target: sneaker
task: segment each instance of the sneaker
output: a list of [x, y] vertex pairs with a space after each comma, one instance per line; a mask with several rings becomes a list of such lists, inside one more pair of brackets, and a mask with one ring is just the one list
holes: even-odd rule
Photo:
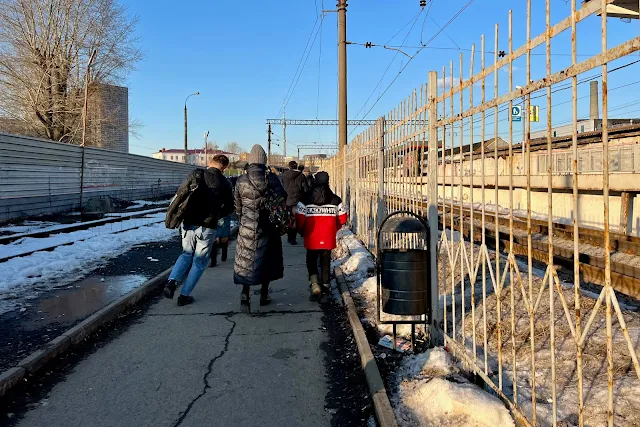
[[177, 281], [172, 279], [169, 279], [163, 291], [164, 296], [169, 299], [173, 299], [175, 291], [177, 288]]
[[190, 296], [185, 296], [181, 294], [178, 298], [177, 303], [178, 306], [183, 306], [188, 305], [194, 303], [195, 300], [194, 297]]

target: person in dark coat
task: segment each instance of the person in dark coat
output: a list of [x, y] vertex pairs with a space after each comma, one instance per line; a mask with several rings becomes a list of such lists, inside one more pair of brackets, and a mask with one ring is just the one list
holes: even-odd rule
[[[306, 178], [298, 168], [297, 162], [291, 161], [289, 164], [289, 169], [283, 173], [283, 180], [284, 188], [287, 194], [287, 205], [295, 215], [295, 210], [298, 203], [305, 193], [309, 191], [308, 183]], [[296, 240], [297, 230], [290, 230], [288, 233], [288, 242], [293, 245], [297, 244]]]
[[261, 289], [260, 305], [270, 304], [269, 287], [270, 282], [280, 279], [284, 276], [283, 256], [281, 238], [279, 232], [273, 231], [269, 222], [268, 215], [262, 208], [267, 188], [272, 188], [278, 195], [285, 197], [285, 192], [278, 178], [266, 168], [266, 154], [263, 148], [256, 144], [252, 149], [248, 158], [250, 164], [244, 175], [238, 178], [236, 186], [235, 199], [235, 206], [239, 222], [239, 230], [235, 256], [234, 275], [234, 283], [238, 284], [243, 286], [241, 297], [241, 308], [246, 312], [250, 312], [250, 287], [260, 285]]
[[310, 190], [314, 187], [315, 183], [315, 179], [311, 173], [311, 172], [310, 168], [306, 167], [303, 170], [303, 174], [306, 178], [308, 183], [308, 186]]
[[[181, 306], [193, 303], [195, 299], [190, 295], [209, 263], [210, 255], [215, 238], [219, 219], [228, 216], [233, 210], [233, 198], [231, 182], [222, 174], [229, 164], [229, 159], [223, 155], [216, 155], [209, 162], [209, 168], [202, 174], [203, 187], [196, 190], [190, 200], [181, 225], [181, 231], [183, 252], [176, 262], [163, 291], [165, 297], [172, 299], [180, 281], [184, 281], [177, 303]], [[189, 186], [196, 173], [194, 170], [181, 187]]]

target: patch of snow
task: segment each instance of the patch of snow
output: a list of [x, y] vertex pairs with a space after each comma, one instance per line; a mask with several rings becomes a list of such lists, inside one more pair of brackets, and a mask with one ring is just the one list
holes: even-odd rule
[[126, 208], [126, 210], [138, 209], [139, 208], [150, 205], [169, 205], [172, 199], [172, 198], [169, 199], [157, 201], [153, 201], [135, 200], [131, 202], [134, 203], [134, 204]]
[[474, 384], [451, 382], [439, 377], [405, 383], [400, 386], [399, 395], [401, 406], [396, 410], [401, 426], [410, 426], [439, 427], [445, 425], [450, 425], [472, 427], [514, 427], [514, 422], [509, 412], [499, 399], [485, 392]]
[[65, 246], [60, 246], [52, 251], [37, 252], [28, 256], [13, 258], [0, 264], [0, 294], [11, 291], [16, 292], [34, 288], [47, 288], [53, 285], [60, 286], [77, 280], [103, 263], [108, 259], [119, 255], [127, 251], [137, 244], [168, 240], [176, 235], [176, 231], [165, 229], [164, 224], [160, 223], [133, 229], [120, 233], [109, 233], [93, 235], [84, 240]]
[[67, 224], [61, 224], [53, 222], [35, 221], [25, 221], [20, 225], [14, 225], [10, 224], [6, 226], [0, 228], [0, 232], [18, 234], [22, 233], [26, 233], [36, 231], [42, 231], [50, 229], [55, 229], [55, 227], [63, 226], [67, 226]]
[[141, 214], [139, 215], [146, 214], [157, 213], [157, 210], [162, 208], [151, 208], [153, 209], [142, 210], [144, 211], [130, 212], [123, 212], [111, 213], [105, 214], [105, 217], [123, 217], [135, 214]]
[[67, 233], [54, 235], [43, 238], [36, 238], [28, 237], [17, 240], [9, 244], [1, 245], [3, 256], [8, 257], [16, 256], [58, 245], [71, 243], [90, 238], [116, 233], [135, 228], [156, 223], [164, 218], [164, 213], [153, 214], [146, 217], [127, 220], [115, 223], [111, 223], [99, 226]]
[[374, 272], [374, 264], [371, 256], [363, 252], [357, 252], [352, 254], [346, 262], [342, 266], [343, 273], [347, 276], [349, 281], [353, 282], [367, 278]]
[[409, 356], [403, 360], [398, 373], [401, 377], [408, 378], [412, 378], [424, 375], [431, 376], [445, 376], [452, 373], [458, 372], [458, 368], [452, 356], [442, 347], [436, 347], [419, 354]]

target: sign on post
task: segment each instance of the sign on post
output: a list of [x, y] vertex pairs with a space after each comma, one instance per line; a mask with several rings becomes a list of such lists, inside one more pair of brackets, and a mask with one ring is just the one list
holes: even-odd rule
[[512, 117], [512, 121], [521, 121], [522, 119], [522, 115], [521, 106], [512, 106], [511, 111]]
[[530, 122], [539, 122], [539, 106], [532, 106], [534, 105], [530, 106], [529, 119]]

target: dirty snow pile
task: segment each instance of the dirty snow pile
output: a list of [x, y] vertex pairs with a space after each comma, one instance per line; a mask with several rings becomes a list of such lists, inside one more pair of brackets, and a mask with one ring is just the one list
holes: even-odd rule
[[406, 357], [392, 379], [397, 391], [392, 397], [397, 418], [400, 426], [418, 426], [433, 427], [445, 425], [477, 427], [513, 427], [514, 423], [509, 412], [498, 398], [487, 393], [477, 386], [469, 382], [461, 373], [450, 354], [441, 347], [428, 350], [424, 353]]
[[[405, 357], [400, 364], [398, 369], [391, 377], [389, 390], [398, 422], [401, 427], [418, 426], [433, 427], [443, 425], [481, 427], [513, 427], [514, 423], [509, 412], [498, 398], [491, 395], [469, 381], [462, 372], [449, 353], [442, 348], [434, 348], [422, 353]], [[338, 247], [334, 250], [332, 268], [340, 267], [360, 312], [361, 321], [375, 326], [377, 317], [375, 264], [371, 255], [351, 231], [346, 229], [338, 232]], [[377, 325], [378, 332], [383, 335], [391, 333], [391, 325]], [[398, 326], [398, 335], [406, 335], [410, 330], [408, 326]]]

